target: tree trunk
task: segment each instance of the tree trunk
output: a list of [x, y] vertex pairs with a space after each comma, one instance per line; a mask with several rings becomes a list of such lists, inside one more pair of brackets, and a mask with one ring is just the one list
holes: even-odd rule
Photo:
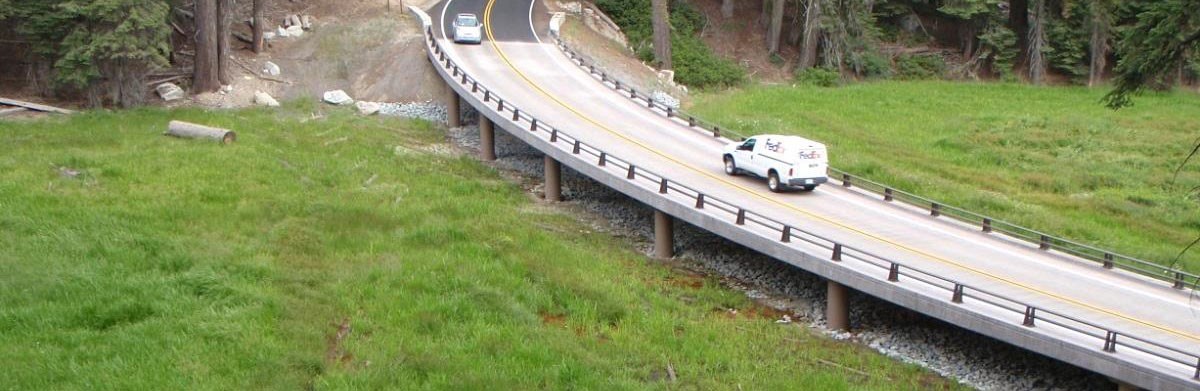
[[773, 54], [778, 53], [781, 35], [784, 9], [784, 0], [773, 0], [768, 39], [768, 53]]
[[264, 32], [266, 21], [264, 14], [265, 4], [268, 0], [253, 0], [253, 49], [255, 53], [262, 53], [264, 50]]
[[1009, 26], [1016, 36], [1018, 53], [1014, 69], [1023, 69], [1028, 55], [1028, 48], [1029, 44], [1028, 37], [1029, 23], [1028, 4], [1028, 0], [1011, 0], [1009, 10]]
[[211, 92], [220, 89], [218, 77], [217, 24], [217, 0], [195, 0], [194, 19], [196, 27], [196, 40], [193, 88], [194, 92]]
[[734, 0], [723, 0], [721, 8], [722, 17], [725, 19], [729, 19], [733, 17], [735, 8], [734, 7]]
[[798, 68], [803, 69], [809, 68], [815, 66], [817, 62], [818, 48], [820, 40], [820, 25], [821, 13], [820, 0], [808, 0], [804, 12], [804, 19]]
[[1029, 46], [1028, 50], [1029, 54], [1029, 69], [1030, 81], [1037, 86], [1043, 83], [1046, 70], [1045, 58], [1043, 52], [1046, 45], [1045, 28], [1045, 0], [1034, 0], [1034, 10], [1031, 27], [1029, 33]]
[[668, 4], [668, 0], [651, 0], [652, 8], [653, 47], [655, 55], [655, 59], [660, 69], [672, 69], [672, 58]]
[[1089, 78], [1088, 85], [1090, 87], [1094, 86], [1101, 81], [1106, 64], [1109, 47], [1108, 42], [1108, 36], [1110, 27], [1110, 21], [1107, 12], [1099, 1], [1095, 1], [1091, 3], [1091, 24]]
[[236, 13], [236, 0], [219, 0], [217, 17], [218, 19], [218, 80], [223, 85], [228, 85], [232, 84], [232, 80], [230, 58], [232, 54], [230, 43], [232, 32], [233, 19]]

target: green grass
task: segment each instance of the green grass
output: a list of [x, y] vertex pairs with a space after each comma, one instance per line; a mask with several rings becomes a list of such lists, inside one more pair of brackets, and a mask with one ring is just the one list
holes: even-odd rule
[[[937, 82], [882, 82], [857, 84], [839, 88], [797, 87], [759, 87], [697, 96], [694, 113], [747, 134], [774, 132], [800, 134], [829, 144], [833, 166], [955, 205], [1044, 231], [1168, 265], [1200, 232], [1200, 208], [1190, 190], [1200, 184], [1199, 162], [1187, 166], [1173, 182], [1174, 170], [1184, 159], [1200, 133], [1200, 99], [1193, 93], [1152, 94], [1138, 98], [1136, 107], [1114, 112], [1098, 103], [1107, 88], [1047, 88], [1010, 84]], [[1200, 252], [1193, 251], [1182, 258], [1183, 268], [1200, 272]]]
[[[216, 112], [147, 109], [116, 113], [96, 112], [31, 122], [0, 122], [0, 336], [0, 389], [593, 389], [954, 389], [960, 386], [856, 345], [834, 342], [800, 326], [774, 324], [776, 317], [711, 279], [687, 275], [646, 259], [612, 236], [594, 232], [568, 215], [535, 203], [491, 168], [448, 151], [440, 131], [425, 123], [360, 117], [338, 108], [321, 116], [322, 107], [294, 103], [279, 110]], [[233, 146], [161, 136], [170, 118], [230, 127], [241, 133]], [[668, 364], [679, 375], [676, 384], [666, 381]], [[75, 177], [60, 174], [63, 167], [81, 172]], [[872, 373], [863, 377], [841, 366]]]

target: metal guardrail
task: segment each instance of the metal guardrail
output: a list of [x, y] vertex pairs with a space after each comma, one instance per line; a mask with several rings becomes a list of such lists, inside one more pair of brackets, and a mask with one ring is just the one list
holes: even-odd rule
[[[1155, 279], [1168, 282], [1176, 289], [1195, 289], [1200, 287], [1200, 275], [1192, 273], [1066, 239], [997, 219], [907, 192], [848, 173], [830, 166], [827, 172], [832, 181], [841, 180], [844, 187], [858, 186], [863, 189], [881, 196], [885, 202], [897, 201], [928, 210], [933, 217], [945, 216], [979, 227], [985, 233], [996, 232], [1037, 245], [1041, 250], [1056, 250], [1088, 260], [1098, 262], [1106, 269], [1118, 268]], [[636, 102], [644, 101], [647, 108], [687, 126], [707, 130], [715, 137], [728, 139], [745, 138], [743, 134], [701, 119], [691, 114], [657, 101], [649, 94], [638, 91], [630, 84], [622, 82], [609, 74], [594, 61], [590, 61], [559, 38], [556, 45], [574, 62], [609, 87]]]
[[610, 154], [536, 118], [488, 88], [466, 72], [447, 55], [434, 34], [431, 26], [426, 23], [425, 32], [429, 57], [434, 64], [443, 68], [450, 77], [447, 81], [458, 83], [472, 94], [480, 94], [485, 105], [494, 104], [495, 113], [507, 116], [506, 111], [511, 113], [511, 122], [531, 132], [544, 133], [550, 143], [617, 175], [623, 171], [626, 179], [648, 188], [657, 188], [657, 192], [665, 197], [684, 196], [694, 209], [709, 211], [710, 215], [722, 214], [739, 226], [764, 228], [777, 234], [779, 243], [806, 244], [829, 251], [829, 262], [857, 261], [875, 268], [880, 272], [879, 277], [891, 283], [898, 284], [910, 281], [943, 291], [950, 302], [961, 305], [969, 299], [1003, 311], [1021, 316], [1023, 326], [1036, 328], [1040, 324], [1049, 324], [1080, 335], [1096, 339], [1102, 351], [1112, 354], [1127, 350], [1140, 352], [1188, 368], [1193, 380], [1200, 380], [1200, 355], [1086, 321], [985, 290], [840, 243], [803, 229], [780, 222], [768, 216], [742, 207], [732, 202], [711, 196], [655, 172], [638, 167], [631, 162]]

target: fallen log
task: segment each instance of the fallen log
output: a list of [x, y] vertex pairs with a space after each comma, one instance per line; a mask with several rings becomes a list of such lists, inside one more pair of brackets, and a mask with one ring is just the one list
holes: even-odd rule
[[218, 128], [185, 122], [179, 121], [171, 121], [168, 126], [168, 130], [163, 134], [181, 138], [190, 138], [194, 139], [203, 138], [213, 139], [224, 144], [232, 144], [236, 139], [236, 133], [227, 129]]
[[13, 108], [8, 108], [0, 109], [0, 117], [23, 112], [28, 111], [28, 109], [21, 107], [17, 107]]
[[51, 106], [38, 104], [0, 97], [0, 104], [12, 106], [17, 106], [38, 111], [65, 114], [73, 114], [74, 112], [70, 110], [55, 107]]

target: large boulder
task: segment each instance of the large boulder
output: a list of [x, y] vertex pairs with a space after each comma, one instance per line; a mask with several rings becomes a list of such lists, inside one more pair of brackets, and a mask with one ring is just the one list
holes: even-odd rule
[[263, 64], [263, 73], [272, 76], [279, 76], [281, 72], [280, 66], [272, 62], [268, 61]]
[[254, 103], [257, 105], [271, 107], [277, 107], [280, 105], [279, 102], [270, 95], [262, 91], [256, 91], [254, 95]]
[[172, 83], [163, 83], [156, 86], [156, 91], [164, 101], [168, 101], [168, 102], [184, 98], [185, 95], [183, 89]]
[[360, 114], [365, 115], [372, 115], [378, 113], [382, 107], [380, 103], [363, 101], [359, 101], [354, 104]]
[[330, 104], [337, 105], [346, 105], [354, 103], [354, 100], [347, 94], [342, 90], [334, 90], [332, 91], [328, 91], [323, 94], [323, 101]]

